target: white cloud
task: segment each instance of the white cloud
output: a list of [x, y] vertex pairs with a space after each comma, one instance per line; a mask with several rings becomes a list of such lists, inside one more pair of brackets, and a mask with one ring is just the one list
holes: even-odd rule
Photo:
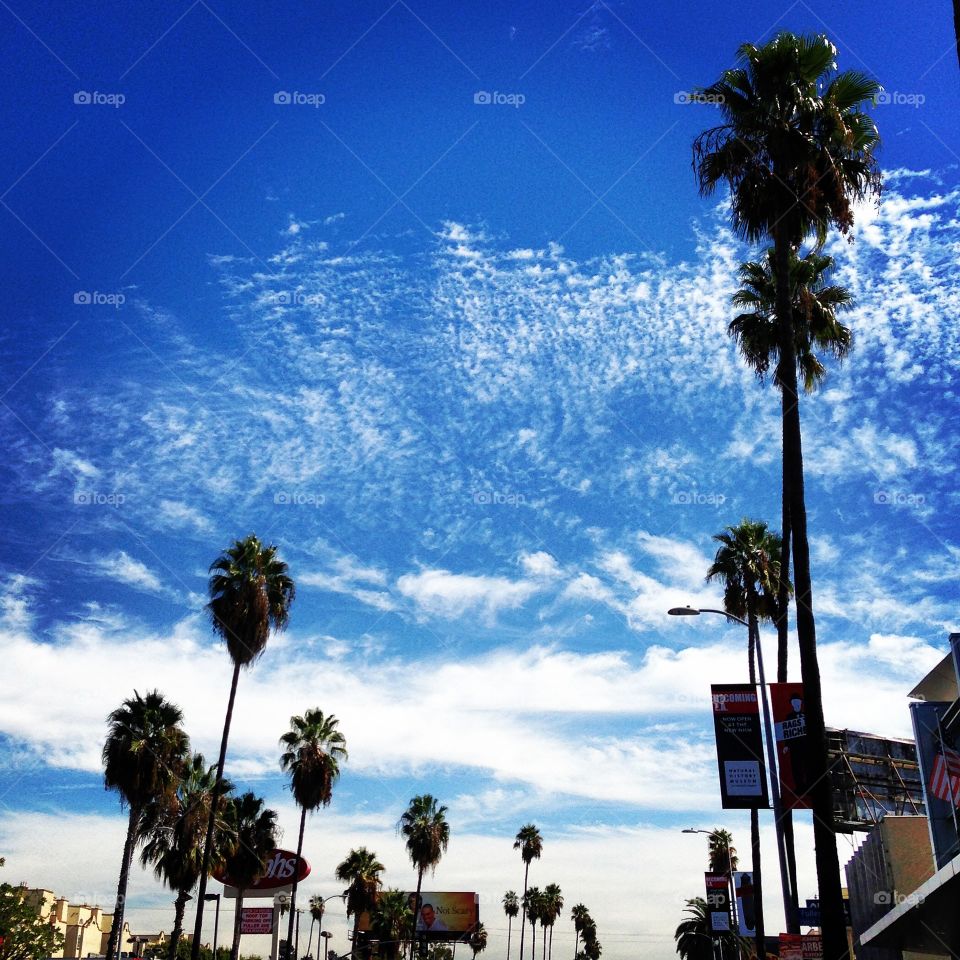
[[149, 592], [158, 593], [164, 591], [164, 586], [158, 576], [154, 573], [142, 562], [130, 556], [124, 550], [119, 550], [111, 554], [93, 558], [91, 565], [93, 569], [98, 575], [135, 588]]
[[529, 581], [513, 581], [503, 577], [459, 574], [442, 569], [428, 569], [416, 574], [404, 574], [397, 580], [397, 587], [401, 594], [413, 600], [421, 610], [432, 615], [448, 618], [462, 617], [469, 611], [476, 611], [491, 620], [499, 611], [518, 608], [539, 589], [537, 584]]

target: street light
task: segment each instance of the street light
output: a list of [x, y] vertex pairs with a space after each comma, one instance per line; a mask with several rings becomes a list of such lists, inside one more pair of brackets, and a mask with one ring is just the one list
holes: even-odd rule
[[203, 901], [216, 901], [215, 924], [213, 947], [213, 960], [216, 960], [217, 956], [218, 934], [219, 914], [221, 894], [217, 893], [211, 894], [204, 894]]
[[[773, 733], [760, 636], [757, 628], [755, 643], [766, 742], [766, 746], [776, 833], [783, 903], [785, 918], [788, 929], [794, 929], [793, 899], [789, 887], [782, 819], [783, 814], [777, 769]], [[750, 632], [750, 623], [724, 610], [709, 608], [695, 608], [688, 606], [671, 608], [667, 611], [670, 616], [697, 616], [703, 613], [717, 614], [746, 627]]]

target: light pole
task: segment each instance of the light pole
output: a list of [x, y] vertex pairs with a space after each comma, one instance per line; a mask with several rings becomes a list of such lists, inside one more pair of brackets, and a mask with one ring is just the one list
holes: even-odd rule
[[323, 938], [325, 942], [324, 953], [322, 960], [327, 960], [329, 953], [329, 940], [333, 935], [328, 931], [321, 931], [319, 936]]
[[[787, 928], [793, 930], [793, 898], [789, 887], [785, 845], [782, 824], [782, 802], [779, 788], [773, 732], [763, 660], [762, 646], [758, 629], [754, 638], [759, 678], [771, 791], [774, 815], [784, 912]], [[750, 623], [724, 610], [708, 608], [693, 608], [688, 606], [668, 609], [668, 614], [672, 616], [697, 616], [703, 613], [717, 614], [746, 627], [750, 632]]]
[[215, 921], [215, 925], [213, 945], [213, 960], [217, 960], [218, 933], [219, 917], [221, 894], [216, 893], [212, 894], [204, 894], [204, 901], [216, 901]]

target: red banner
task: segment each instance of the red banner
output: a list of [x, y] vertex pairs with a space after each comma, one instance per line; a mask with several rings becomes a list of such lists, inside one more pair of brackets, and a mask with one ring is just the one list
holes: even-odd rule
[[806, 716], [802, 683], [777, 683], [770, 685], [771, 703], [776, 739], [781, 796], [783, 809], [810, 809], [811, 803], [808, 793], [812, 786], [812, 759], [806, 724]]

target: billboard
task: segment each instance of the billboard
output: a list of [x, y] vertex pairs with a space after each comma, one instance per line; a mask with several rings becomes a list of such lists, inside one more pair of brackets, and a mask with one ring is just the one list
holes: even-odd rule
[[715, 933], [728, 932], [731, 928], [729, 879], [727, 875], [707, 872], [705, 876], [706, 899], [710, 930]]
[[[267, 891], [270, 896], [275, 890], [292, 884], [297, 860], [296, 853], [281, 849], [274, 849], [264, 863], [264, 873], [260, 880], [243, 891], [245, 896], [256, 896], [258, 891]], [[299, 868], [296, 872], [298, 883], [308, 876], [312, 870], [306, 859], [301, 856], [299, 860]], [[212, 877], [227, 886], [236, 888], [236, 884], [222, 868], [212, 872]]]
[[780, 960], [803, 960], [803, 937], [799, 934], [781, 933], [779, 935], [779, 954]]
[[738, 928], [741, 937], [756, 937], [756, 915], [755, 892], [752, 873], [745, 871], [735, 871], [733, 875], [737, 908]]
[[803, 688], [801, 683], [775, 683], [770, 685], [771, 702], [777, 750], [782, 806], [784, 810], [797, 809], [810, 809], [811, 803], [807, 795], [812, 786], [811, 766], [813, 761], [807, 734]]
[[241, 934], [271, 934], [273, 930], [273, 923], [274, 907], [243, 907], [241, 917]]
[[[406, 894], [411, 911], [417, 904], [416, 917], [416, 933], [418, 938], [429, 940], [459, 940], [468, 937], [475, 929], [479, 921], [479, 896], [474, 892], [445, 892], [421, 891], [418, 906], [415, 892], [411, 891]], [[359, 922], [358, 932], [367, 933], [370, 929], [370, 917], [362, 913]]]
[[763, 749], [758, 695], [755, 686], [748, 684], [711, 685], [712, 702], [721, 790], [722, 808], [727, 809], [764, 808], [769, 806], [765, 766], [763, 760]]

